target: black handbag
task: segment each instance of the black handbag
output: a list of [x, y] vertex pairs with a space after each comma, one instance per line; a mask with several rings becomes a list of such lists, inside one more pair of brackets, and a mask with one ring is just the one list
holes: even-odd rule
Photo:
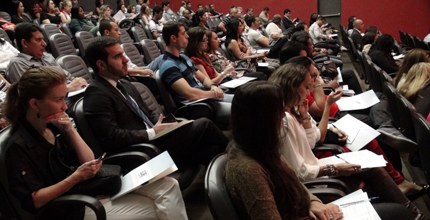
[[[106, 195], [111, 196], [116, 194], [121, 188], [121, 167], [117, 165], [103, 164], [102, 165], [98, 173], [92, 178], [85, 181], [79, 183], [67, 192], [67, 194], [82, 194], [92, 196], [102, 195]], [[61, 139], [61, 135], [56, 135], [55, 147], [50, 150], [49, 155], [49, 165], [51, 172], [54, 177], [58, 182], [64, 179], [75, 171], [77, 167], [69, 164], [73, 164], [74, 159], [69, 158], [61, 149], [63, 148]]]
[[330, 78], [331, 80], [337, 77], [338, 73], [337, 67], [334, 61], [330, 60], [326, 60], [319, 64], [318, 65], [320, 72], [321, 77]]

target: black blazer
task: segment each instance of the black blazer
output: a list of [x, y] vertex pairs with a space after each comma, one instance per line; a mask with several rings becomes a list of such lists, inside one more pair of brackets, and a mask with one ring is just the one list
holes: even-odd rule
[[362, 50], [364, 45], [363, 44], [362, 40], [362, 36], [360, 32], [355, 29], [353, 29], [353, 32], [351, 34], [351, 38], [357, 50], [360, 51]]
[[[109, 153], [118, 152], [122, 148], [126, 147], [133, 144], [149, 142], [148, 135], [146, 131], [147, 127], [143, 121], [132, 109], [130, 105], [119, 91], [103, 78], [96, 76], [95, 80], [86, 90], [84, 96], [83, 108], [85, 116], [96, 137], [105, 151]], [[144, 103], [135, 87], [129, 82], [125, 80], [121, 80], [122, 84], [125, 88], [127, 92], [137, 103], [154, 124], [158, 121], [159, 113], [151, 112]]]

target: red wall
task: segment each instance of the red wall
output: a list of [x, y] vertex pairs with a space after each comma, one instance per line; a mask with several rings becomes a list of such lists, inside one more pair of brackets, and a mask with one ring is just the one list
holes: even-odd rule
[[[371, 25], [375, 25], [379, 27], [383, 33], [391, 34], [394, 38], [399, 38], [398, 33], [399, 30], [405, 31], [411, 34], [422, 38], [430, 32], [430, 0], [345, 0], [341, 2], [342, 25], [347, 25], [347, 19], [350, 15], [354, 15], [364, 20], [365, 26]], [[277, 13], [281, 14], [286, 7], [293, 11], [292, 17], [298, 17], [308, 22], [311, 13], [317, 11], [317, 0], [230, 0], [191, 0], [194, 9], [196, 9], [198, 4], [208, 4], [213, 3], [218, 11], [226, 13], [231, 5], [242, 6], [245, 11], [248, 6], [254, 8], [254, 13], [258, 15], [263, 8], [267, 6], [270, 8], [270, 17]], [[170, 0], [172, 10], [178, 11], [180, 4], [180, 0]], [[151, 4], [161, 4], [161, 0], [150, 0]]]
[[398, 31], [400, 30], [405, 31], [422, 39], [429, 33], [430, 29], [430, 0], [347, 0], [342, 2], [342, 24], [347, 25], [347, 19], [351, 14], [363, 19], [366, 27], [369, 25], [376, 25], [383, 33], [387, 33], [398, 39], [399, 39]]

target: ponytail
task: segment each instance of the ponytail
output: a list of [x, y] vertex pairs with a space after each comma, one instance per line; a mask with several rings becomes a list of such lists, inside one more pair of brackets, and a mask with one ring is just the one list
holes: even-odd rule
[[4, 111], [6, 117], [10, 123], [14, 125], [19, 120], [19, 116], [21, 115], [25, 115], [26, 109], [26, 108], [25, 104], [21, 104], [21, 103], [18, 91], [18, 83], [13, 83], [9, 88], [7, 94]]

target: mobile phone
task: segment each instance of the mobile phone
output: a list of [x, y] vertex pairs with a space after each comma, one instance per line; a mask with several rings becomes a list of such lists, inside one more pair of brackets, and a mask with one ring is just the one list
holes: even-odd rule
[[105, 158], [106, 154], [106, 152], [105, 152], [98, 158], [96, 159], [99, 160], [103, 160]]
[[173, 114], [169, 114], [163, 118], [162, 123], [172, 123], [177, 122], [177, 121]]

